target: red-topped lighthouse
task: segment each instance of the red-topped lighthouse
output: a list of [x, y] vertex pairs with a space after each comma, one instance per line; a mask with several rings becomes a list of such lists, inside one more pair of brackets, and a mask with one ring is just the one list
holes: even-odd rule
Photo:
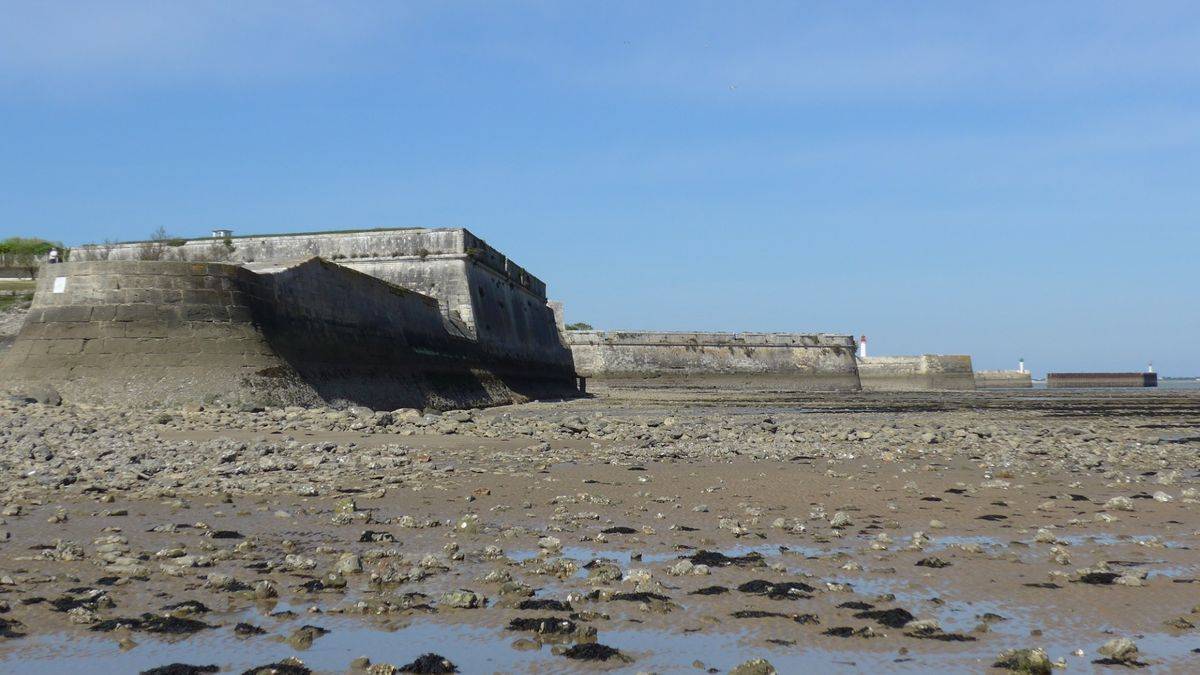
[[867, 337], [863, 334], [860, 339], [860, 343], [858, 357], [861, 358], [867, 358]]

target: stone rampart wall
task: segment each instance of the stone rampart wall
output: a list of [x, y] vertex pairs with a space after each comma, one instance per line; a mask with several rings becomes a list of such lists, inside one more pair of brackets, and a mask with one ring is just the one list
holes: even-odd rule
[[1002, 370], [992, 371], [975, 371], [975, 385], [977, 389], [1010, 388], [1032, 388], [1032, 380], [1031, 373], [1025, 372]]
[[972, 390], [976, 387], [970, 355], [917, 355], [913, 356], [891, 356], [856, 358], [863, 391]]
[[396, 408], [418, 400], [441, 407], [495, 404], [542, 393], [541, 381], [569, 386], [574, 376], [567, 350], [559, 344], [557, 353], [548, 351], [526, 361], [514, 354], [502, 354], [476, 340], [461, 325], [444, 319], [434, 299], [329, 262], [317, 259], [261, 278], [270, 295], [259, 313], [271, 344], [325, 400], [342, 399], [373, 402], [373, 407]]
[[138, 260], [149, 255], [171, 260], [225, 260], [262, 272], [275, 272], [312, 257], [319, 257], [437, 299], [446, 318], [462, 323], [484, 348], [498, 357], [543, 360], [547, 354], [560, 359], [566, 354], [554, 327], [553, 312], [546, 307], [546, 284], [465, 229], [394, 229], [281, 235], [233, 237], [227, 241], [208, 238], [188, 240], [139, 242], [76, 249], [76, 257], [102, 257], [112, 260]]
[[318, 257], [349, 266], [382, 261], [399, 261], [416, 264], [443, 256], [467, 259], [484, 266], [544, 301], [546, 297], [545, 284], [471, 232], [461, 228], [403, 228], [370, 230], [266, 235], [235, 236], [229, 239], [229, 247], [222, 239], [204, 238], [136, 242], [78, 247], [71, 253], [78, 260], [143, 260], [148, 256], [160, 256], [163, 261], [209, 261], [259, 265]]
[[285, 367], [253, 322], [252, 295], [254, 273], [233, 265], [144, 262], [76, 263], [45, 266], [39, 275], [34, 300], [24, 326], [0, 366], [5, 379], [11, 382], [34, 380], [53, 385], [71, 400], [94, 403], [115, 402], [167, 403], [193, 398], [193, 392], [205, 392], [200, 397], [227, 397], [247, 384], [257, 371]]
[[464, 271], [474, 309], [474, 328], [480, 345], [499, 357], [524, 361], [549, 362], [571, 364], [571, 354], [562, 341], [553, 311], [544, 299], [538, 299], [527, 293], [518, 292], [509, 281], [492, 273], [489, 267], [467, 265]]
[[465, 257], [407, 261], [403, 260], [354, 262], [337, 261], [342, 265], [401, 287], [437, 298], [448, 318], [462, 323], [466, 331], [489, 353], [499, 358], [539, 362], [564, 363], [571, 359], [559, 336], [553, 311], [544, 300], [495, 272], [491, 266], [474, 264]]
[[561, 394], [569, 390], [573, 372], [565, 347], [536, 364], [495, 357], [473, 340], [461, 326], [445, 320], [434, 299], [318, 259], [271, 274], [259, 274], [236, 265], [197, 263], [126, 261], [70, 263], [46, 267], [39, 277], [33, 308], [17, 340], [0, 362], [0, 377], [6, 384], [47, 383], [56, 386], [69, 401], [146, 405], [219, 400], [310, 404], [341, 399], [378, 408], [414, 406], [458, 407], [504, 403], [554, 390]]
[[582, 376], [604, 380], [655, 378], [665, 384], [664, 378], [676, 378], [693, 382], [705, 379], [736, 380], [748, 376], [770, 378], [779, 385], [799, 389], [855, 390], [859, 388], [852, 336], [816, 334], [705, 333], [568, 331], [563, 334], [573, 356], [576, 371]]

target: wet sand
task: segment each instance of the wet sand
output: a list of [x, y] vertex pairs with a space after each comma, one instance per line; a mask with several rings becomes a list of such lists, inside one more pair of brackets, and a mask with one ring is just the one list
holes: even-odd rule
[[[466, 672], [726, 672], [749, 659], [764, 658], [782, 673], [809, 670], [987, 671], [1007, 648], [1041, 648], [1072, 671], [1146, 666], [1156, 672], [1194, 672], [1200, 665], [1200, 558], [1196, 557], [1200, 392], [984, 392], [965, 394], [828, 395], [674, 390], [655, 396], [612, 389], [592, 399], [430, 415], [412, 411], [117, 411], [12, 404], [0, 411], [7, 483], [0, 549], [1, 667], [7, 672], [137, 672], [172, 663], [212, 664], [229, 673], [295, 656], [314, 672], [348, 672], [357, 657], [400, 666], [433, 651]], [[1104, 642], [1131, 637], [1140, 651], [1120, 665], [1097, 663]], [[606, 660], [578, 660], [560, 652], [580, 643], [613, 647]], [[262, 634], [236, 635], [239, 622], [262, 628]]]

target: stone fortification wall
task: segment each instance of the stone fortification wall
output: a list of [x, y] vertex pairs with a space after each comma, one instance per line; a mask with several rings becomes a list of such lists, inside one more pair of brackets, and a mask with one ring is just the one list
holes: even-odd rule
[[317, 259], [260, 278], [269, 296], [260, 304], [259, 316], [272, 347], [326, 400], [342, 399], [372, 402], [372, 407], [396, 408], [418, 401], [444, 408], [501, 403], [541, 394], [550, 388], [545, 383], [570, 386], [573, 375], [568, 351], [561, 344], [525, 359], [525, 352], [504, 353], [473, 338], [463, 325], [443, 318], [436, 300], [327, 261]]
[[475, 335], [480, 344], [491, 353], [510, 359], [541, 361], [550, 353], [569, 364], [571, 360], [570, 352], [562, 343], [553, 310], [543, 297], [539, 298], [529, 293], [516, 292], [511, 282], [494, 274], [489, 266], [466, 265], [464, 271], [471, 293]]
[[108, 260], [140, 260], [147, 256], [157, 255], [169, 261], [193, 261], [212, 256], [224, 256], [227, 262], [240, 263], [302, 259], [318, 257], [334, 260], [351, 260], [465, 254], [465, 230], [452, 228], [437, 229], [415, 228], [390, 229], [237, 236], [228, 239], [230, 246], [226, 247], [225, 240], [208, 237], [169, 240], [124, 242], [108, 246], [101, 245], [77, 247], [72, 252], [73, 257], [86, 256], [90, 259], [101, 257]]
[[233, 237], [227, 240], [208, 238], [162, 242], [139, 242], [75, 249], [76, 258], [105, 258], [111, 260], [137, 260], [149, 256], [172, 260], [219, 260], [239, 264], [261, 272], [276, 272], [303, 260], [317, 256], [398, 286], [436, 298], [445, 317], [462, 324], [481, 346], [497, 357], [539, 361], [547, 352], [562, 351], [561, 342], [554, 327], [553, 313], [546, 305], [546, 285], [482, 240], [463, 228], [429, 229], [413, 228]]
[[778, 384], [799, 389], [855, 390], [859, 388], [852, 336], [819, 334], [713, 333], [566, 331], [563, 336], [572, 353], [576, 371], [582, 376], [604, 380], [627, 380], [653, 378], [662, 384], [677, 379], [695, 382], [703, 379], [738, 381], [750, 376], [775, 380]]
[[43, 268], [31, 313], [17, 340], [0, 362], [0, 379], [10, 385], [41, 383], [54, 385], [68, 401], [144, 405], [231, 400], [266, 404], [347, 401], [379, 409], [429, 405], [446, 408], [505, 403], [552, 391], [562, 394], [570, 389], [572, 372], [567, 350], [546, 354], [538, 363], [496, 358], [471, 338], [462, 326], [446, 321], [435, 300], [319, 259], [270, 274], [260, 274], [236, 265], [198, 263], [127, 261], [69, 263]]
[[976, 389], [1012, 388], [1033, 388], [1031, 373], [1008, 370], [992, 370], [990, 371], [977, 371], [974, 374]]
[[251, 296], [246, 292], [255, 275], [241, 267], [226, 265], [136, 262], [115, 263], [69, 263], [42, 267], [30, 312], [17, 339], [0, 363], [0, 378], [10, 385], [32, 381], [54, 385], [69, 399], [93, 403], [116, 402], [167, 403], [192, 397], [194, 391], [221, 398], [240, 388], [252, 387], [258, 371], [284, 367], [252, 320]]
[[[360, 262], [336, 261], [341, 265], [395, 285], [436, 298], [448, 321], [457, 324], [484, 349], [497, 358], [540, 361], [550, 355], [567, 356], [556, 329], [553, 312], [544, 299], [517, 285], [488, 266], [476, 264], [465, 256], [420, 260], [385, 260]], [[255, 265], [250, 268], [262, 271], [276, 271], [287, 268], [283, 264]]]
[[970, 355], [917, 355], [913, 356], [891, 356], [856, 358], [863, 391], [972, 390], [976, 387]]
[[[546, 297], [546, 284], [464, 228], [395, 228], [385, 229], [268, 235], [235, 236], [228, 239], [202, 238], [120, 243], [115, 245], [78, 247], [71, 253], [79, 260], [143, 260], [147, 255], [160, 257], [166, 261], [210, 261], [215, 257], [221, 262], [245, 264], [300, 260], [319, 257], [348, 266], [384, 260], [437, 260], [439, 256], [468, 257], [477, 264], [483, 265], [544, 301]], [[384, 279], [402, 285], [400, 280]]]
[[1158, 377], [1156, 373], [1130, 372], [1126, 373], [1047, 373], [1047, 388], [1073, 388], [1158, 387]]

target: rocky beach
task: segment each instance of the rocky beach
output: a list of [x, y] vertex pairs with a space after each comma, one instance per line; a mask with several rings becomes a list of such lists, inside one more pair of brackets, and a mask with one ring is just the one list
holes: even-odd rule
[[196, 2], [5, 2], [0, 33], [0, 675], [281, 675], [506, 674], [722, 675], [1200, 673], [1200, 315], [1196, 310], [1200, 152], [1200, 3], [460, 2]]
[[140, 410], [61, 405], [49, 391], [0, 401], [0, 458], [6, 479], [0, 493], [0, 668], [7, 672], [346, 672], [800, 672], [810, 670], [1085, 672], [1108, 668], [1193, 673], [1200, 663], [1200, 580], [1197, 451], [1200, 447], [1200, 391], [1021, 391], [840, 394], [603, 387], [587, 398], [484, 409], [448, 411], [223, 407]]

